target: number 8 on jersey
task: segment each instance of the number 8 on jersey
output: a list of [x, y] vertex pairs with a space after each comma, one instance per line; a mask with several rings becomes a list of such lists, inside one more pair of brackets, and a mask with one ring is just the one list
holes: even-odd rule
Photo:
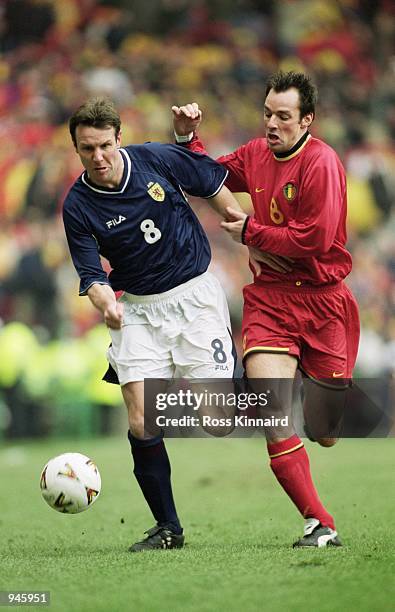
[[155, 227], [154, 222], [150, 219], [146, 219], [141, 222], [140, 227], [141, 231], [143, 232], [145, 241], [149, 244], [153, 244], [159, 240], [162, 235], [159, 229]]

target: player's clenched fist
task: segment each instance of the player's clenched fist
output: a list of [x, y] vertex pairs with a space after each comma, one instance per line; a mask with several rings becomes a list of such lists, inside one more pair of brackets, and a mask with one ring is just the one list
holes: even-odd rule
[[201, 122], [202, 112], [196, 102], [195, 102], [180, 106], [172, 106], [174, 130], [176, 134], [181, 136], [188, 135], [197, 129]]
[[123, 315], [123, 304], [118, 302], [114, 302], [116, 303], [110, 305], [105, 309], [104, 314], [104, 320], [107, 326], [111, 329], [121, 329], [122, 325]]

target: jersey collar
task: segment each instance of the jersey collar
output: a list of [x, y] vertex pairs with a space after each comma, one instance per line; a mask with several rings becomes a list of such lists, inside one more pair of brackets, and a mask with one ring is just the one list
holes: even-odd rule
[[307, 131], [297, 142], [290, 150], [281, 153], [273, 154], [274, 158], [279, 161], [286, 161], [298, 155], [305, 146], [311, 137], [311, 134]]
[[131, 173], [131, 160], [126, 150], [121, 147], [119, 150], [123, 158], [124, 164], [123, 175], [119, 187], [115, 188], [107, 188], [102, 186], [100, 187], [92, 182], [89, 178], [86, 171], [81, 175], [81, 180], [88, 188], [97, 193], [108, 194], [120, 194], [124, 192], [129, 182], [130, 177]]

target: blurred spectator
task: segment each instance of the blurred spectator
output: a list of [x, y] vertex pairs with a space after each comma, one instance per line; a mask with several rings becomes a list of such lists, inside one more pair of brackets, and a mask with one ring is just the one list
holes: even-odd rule
[[54, 21], [53, 8], [49, 2], [42, 2], [31, 0], [14, 0], [5, 2], [3, 20], [3, 28], [1, 46], [2, 52], [9, 52], [22, 45], [26, 45], [32, 42], [40, 42], [49, 30]]
[[18, 319], [32, 327], [39, 327], [45, 339], [56, 336], [59, 328], [59, 318], [57, 298], [57, 291], [54, 272], [45, 260], [44, 240], [47, 241], [45, 220], [38, 219], [29, 222], [23, 230], [23, 239], [21, 243], [21, 255], [15, 267], [4, 281], [3, 288], [4, 293], [11, 301], [12, 307], [18, 314]]

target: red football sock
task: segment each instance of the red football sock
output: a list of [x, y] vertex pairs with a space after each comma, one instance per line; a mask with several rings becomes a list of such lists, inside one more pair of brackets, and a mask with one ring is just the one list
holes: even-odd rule
[[326, 511], [318, 496], [311, 477], [309, 461], [307, 453], [301, 440], [297, 435], [293, 436], [283, 441], [276, 443], [268, 443], [268, 451], [271, 461], [270, 466], [277, 479], [287, 494], [297, 507], [301, 514], [306, 518], [315, 518], [319, 520], [322, 525], [335, 529], [333, 517]]

